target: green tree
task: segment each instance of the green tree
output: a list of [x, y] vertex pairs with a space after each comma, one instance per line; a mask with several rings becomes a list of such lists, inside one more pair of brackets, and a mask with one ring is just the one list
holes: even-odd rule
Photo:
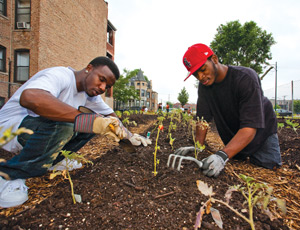
[[215, 53], [218, 57], [220, 62], [227, 65], [239, 65], [253, 68], [260, 75], [263, 71], [263, 65], [270, 64], [266, 61], [272, 59], [272, 55], [270, 51], [271, 46], [276, 43], [271, 33], [267, 33], [266, 31], [261, 29], [254, 21], [246, 22], [243, 26], [238, 20], [229, 22], [225, 25], [221, 24], [217, 29], [217, 33], [214, 39], [211, 43], [210, 46]]
[[296, 113], [300, 113], [300, 100], [294, 100], [293, 107], [294, 105], [294, 111], [292, 112]]
[[136, 76], [139, 70], [140, 69], [136, 69], [132, 71], [131, 71], [124, 69], [124, 72], [116, 82], [113, 89], [113, 95], [114, 99], [116, 102], [116, 110], [119, 109], [120, 105], [120, 103], [126, 104], [129, 100], [138, 99], [140, 98], [139, 91], [134, 88], [134, 86], [130, 86], [129, 83], [130, 79], [135, 76]]
[[178, 96], [177, 98], [180, 103], [181, 103], [182, 107], [188, 102], [189, 96], [188, 92], [186, 91], [185, 86], [178, 95]]

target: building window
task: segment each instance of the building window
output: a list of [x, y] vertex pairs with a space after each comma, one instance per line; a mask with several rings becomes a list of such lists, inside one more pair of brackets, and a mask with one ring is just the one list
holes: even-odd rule
[[137, 83], [137, 85], [140, 85], [140, 83]]
[[30, 0], [16, 0], [16, 29], [23, 29], [30, 28], [30, 15], [31, 13]]
[[0, 110], [2, 108], [5, 102], [5, 98], [4, 97], [0, 97]]
[[150, 98], [150, 92], [147, 92], [147, 98]]
[[139, 106], [140, 105], [140, 101], [136, 101], [136, 106]]
[[3, 16], [7, 16], [7, 12], [6, 7], [7, 9], [6, 5], [7, 1], [5, 0], [0, 0], [0, 14], [5, 15]]
[[15, 76], [15, 81], [18, 82], [24, 82], [28, 80], [29, 78], [29, 61], [30, 59], [29, 50], [18, 50], [16, 51], [15, 52], [15, 72], [14, 70]]
[[152, 99], [155, 99], [155, 95], [156, 94], [152, 93]]
[[0, 45], [0, 71], [2, 72], [6, 72], [6, 48]]
[[150, 104], [149, 100], [148, 102], [147, 100], [146, 105], [149, 109]]
[[141, 97], [145, 97], [145, 90], [142, 89], [141, 92]]

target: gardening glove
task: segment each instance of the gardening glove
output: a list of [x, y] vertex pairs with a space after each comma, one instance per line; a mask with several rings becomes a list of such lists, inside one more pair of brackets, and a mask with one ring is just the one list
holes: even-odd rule
[[141, 145], [142, 143], [144, 147], [145, 146], [152, 144], [151, 140], [144, 137], [138, 134], [133, 134], [133, 135], [130, 139], [129, 137], [129, 141], [133, 144], [131, 145], [137, 146]]
[[[195, 152], [195, 148], [194, 146], [190, 146], [188, 147], [182, 147], [178, 149], [173, 153], [176, 155], [182, 155], [184, 156], [191, 152]], [[200, 149], [197, 148], [198, 153], [199, 152], [201, 152], [204, 150]]]
[[105, 117], [99, 114], [93, 113], [81, 113], [75, 117], [74, 127], [74, 131], [78, 132], [87, 133], [92, 133], [104, 135], [112, 138], [117, 142], [126, 137], [127, 133], [121, 128], [119, 119], [118, 119], [114, 117]]
[[[108, 125], [111, 132], [107, 132], [103, 133], [103, 134], [111, 139], [115, 140], [117, 142], [121, 141], [119, 140], [125, 138], [129, 139], [132, 135], [124, 126], [121, 121], [117, 118], [113, 117], [105, 117], [102, 115], [96, 113], [92, 110], [84, 106], [79, 106], [78, 109], [81, 112], [87, 114], [91, 113], [97, 116], [97, 117], [110, 118], [111, 118], [115, 121]], [[91, 132], [95, 133], [102, 134], [100, 130], [98, 130], [102, 128], [99, 125], [95, 127], [94, 131]], [[88, 132], [90, 133], [91, 131], [89, 130]], [[85, 131], [80, 131], [83, 132]]]
[[211, 176], [217, 177], [224, 168], [226, 163], [229, 159], [227, 155], [224, 151], [220, 150], [219, 151], [212, 155], [202, 160], [203, 164], [202, 168], [203, 170], [203, 174], [209, 177], [213, 177]]

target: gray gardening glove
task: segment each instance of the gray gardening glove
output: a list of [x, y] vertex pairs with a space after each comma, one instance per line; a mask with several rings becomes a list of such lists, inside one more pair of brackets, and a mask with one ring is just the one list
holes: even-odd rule
[[224, 168], [226, 163], [229, 159], [227, 155], [224, 151], [220, 150], [219, 151], [212, 155], [202, 160], [203, 164], [202, 168], [203, 170], [203, 174], [209, 177], [217, 177]]
[[[187, 147], [182, 147], [178, 149], [173, 153], [176, 155], [183, 155], [183, 156], [187, 155], [187, 154], [195, 151], [195, 147], [194, 146], [191, 146]], [[200, 152], [204, 151], [197, 148], [198, 153], [199, 152]]]

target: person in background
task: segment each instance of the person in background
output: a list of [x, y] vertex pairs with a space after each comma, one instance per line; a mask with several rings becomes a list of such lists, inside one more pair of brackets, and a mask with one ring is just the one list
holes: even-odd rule
[[170, 109], [169, 103], [167, 103], [166, 108], [167, 113], [169, 113], [169, 107]]
[[[110, 59], [106, 57], [97, 57], [81, 70], [77, 71], [69, 67], [52, 67], [38, 72], [16, 91], [0, 111], [0, 136], [8, 128], [13, 127], [13, 132], [19, 128], [24, 127], [33, 131], [32, 135], [24, 133], [18, 136], [3, 146], [5, 150], [15, 153], [19, 153], [9, 160], [0, 162], [0, 207], [7, 208], [23, 204], [28, 198], [28, 192], [24, 179], [42, 176], [54, 167], [61, 170], [67, 169], [65, 160], [60, 151], [65, 150], [75, 152], [81, 148], [96, 134], [104, 135], [116, 141], [126, 138], [134, 145], [142, 145], [147, 146], [151, 141], [137, 134], [133, 134], [126, 129], [111, 108], [102, 100], [101, 96], [105, 91], [113, 86], [120, 75], [117, 65]], [[73, 170], [82, 166], [82, 165], [74, 161], [71, 165]]]
[[[192, 75], [199, 80], [197, 108], [197, 117], [202, 118], [208, 122], [214, 120], [220, 136], [225, 145], [224, 148], [211, 155], [203, 160], [203, 173], [210, 177], [217, 177], [222, 170], [229, 159], [236, 159], [245, 160], [249, 158], [251, 163], [269, 169], [279, 168], [282, 164], [278, 138], [277, 133], [277, 120], [270, 100], [264, 97], [259, 77], [253, 69], [245, 67], [225, 65], [220, 63], [217, 56], [209, 47], [204, 44], [196, 44], [188, 48], [183, 57], [183, 63], [188, 71], [188, 75], [185, 80]], [[196, 139], [203, 146], [207, 131], [207, 127], [200, 126], [200, 123], [196, 129]], [[177, 154], [186, 154], [191, 151], [195, 151], [193, 147], [183, 147], [174, 152]]]

